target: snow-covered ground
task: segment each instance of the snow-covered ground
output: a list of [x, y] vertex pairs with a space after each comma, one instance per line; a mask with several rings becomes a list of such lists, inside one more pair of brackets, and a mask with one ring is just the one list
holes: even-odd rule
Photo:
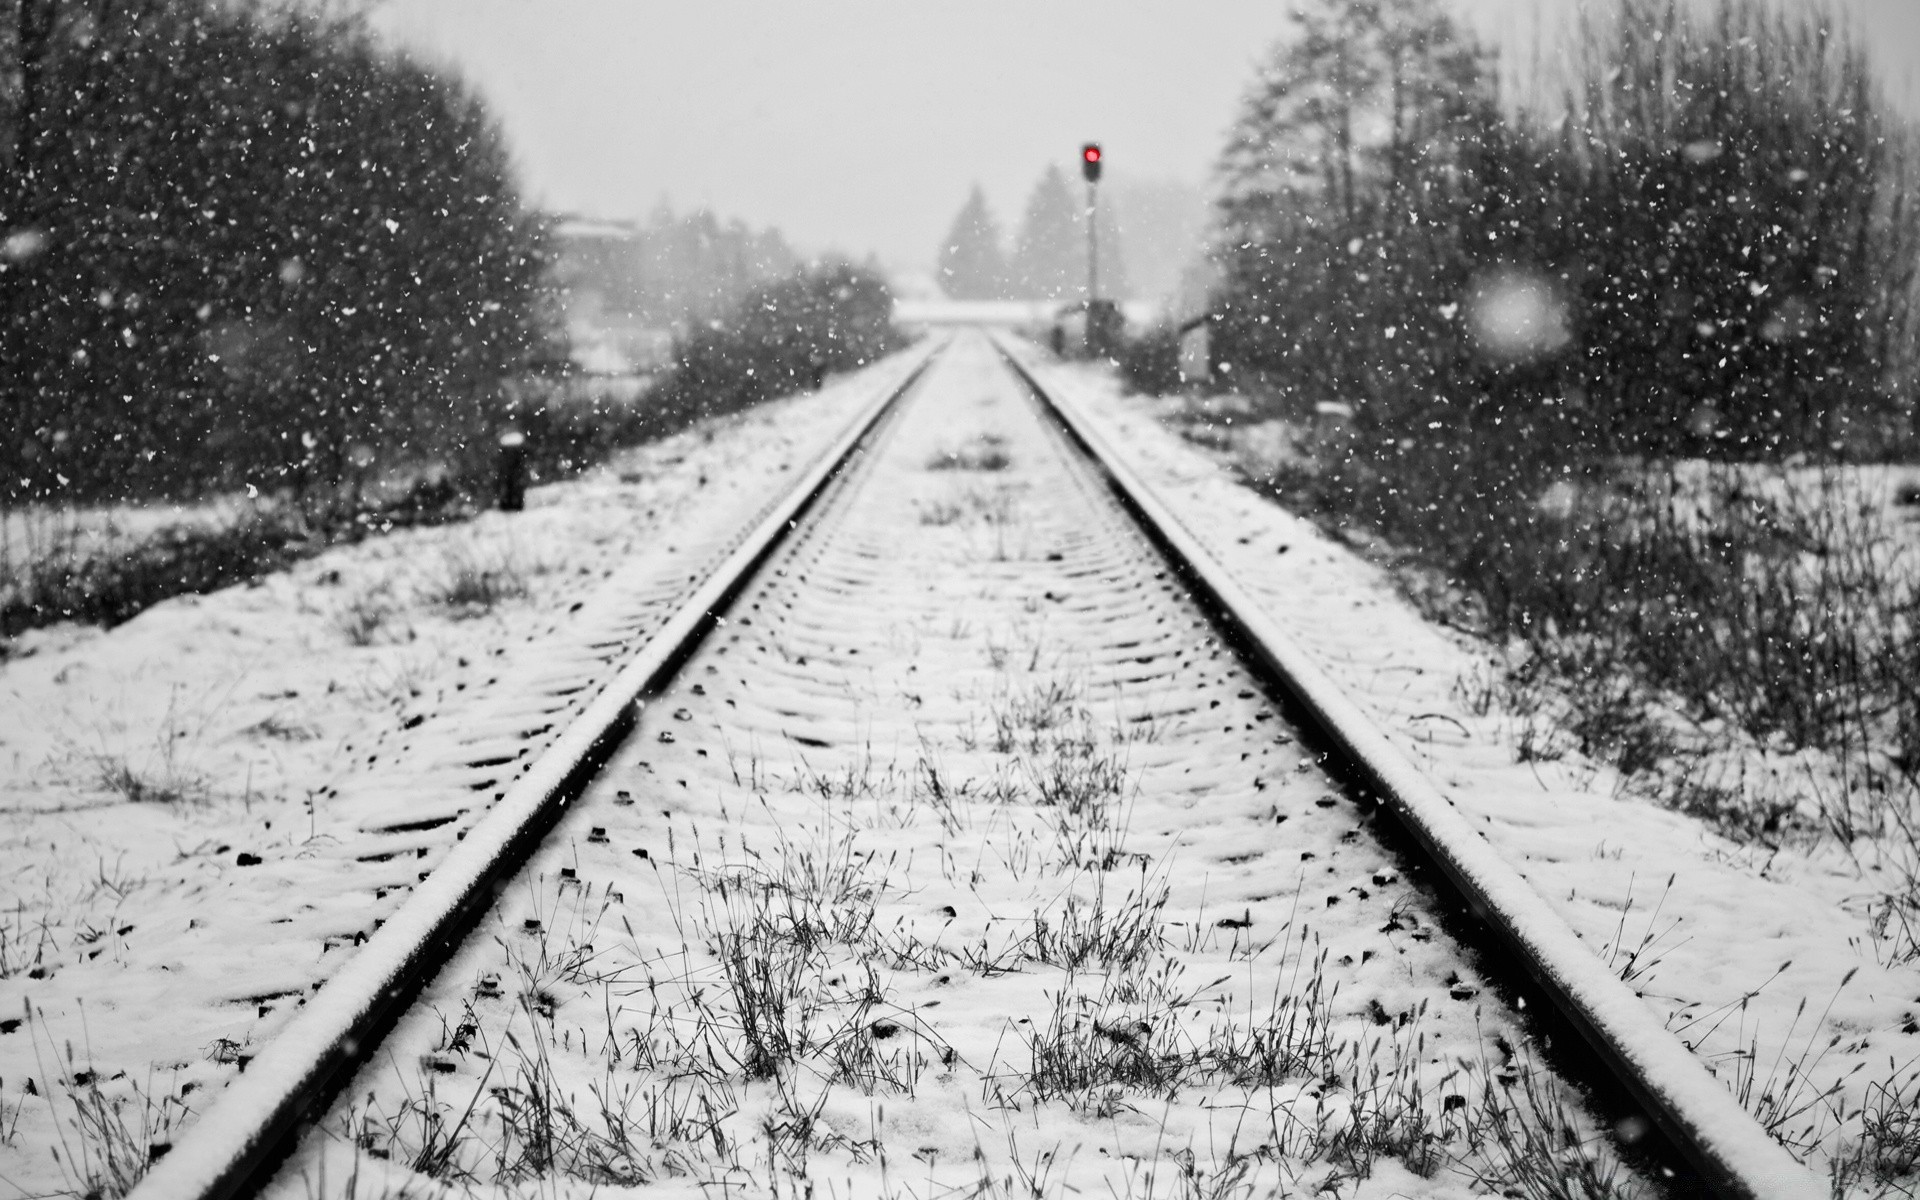
[[[1370, 833], [1376, 810], [1336, 785], [1166, 572], [1164, 563], [1036, 411], [984, 338], [960, 336], [822, 510], [741, 595], [533, 858], [267, 1192], [295, 1198], [348, 1178], [384, 1194], [510, 1183], [565, 1197], [644, 1185], [649, 1195], [1118, 1195], [1152, 1197], [1329, 1190], [1357, 1197], [1467, 1197], [1514, 1176], [1482, 1135], [1501, 1096], [1553, 1086], [1509, 1007], [1447, 932], [1435, 902]], [[1590, 1118], [1552, 1103], [1536, 1170], [1611, 1159]]]
[[[533, 489], [523, 514], [490, 513], [468, 524], [405, 531], [334, 550], [256, 584], [171, 600], [110, 631], [66, 625], [23, 635], [0, 670], [0, 1177], [23, 1196], [75, 1191], [143, 1167], [148, 1147], [244, 1062], [611, 673], [609, 664], [649, 631], [778, 491], [905, 362], [900, 356], [826, 387], [638, 449], [581, 479]], [[132, 1141], [117, 1148], [95, 1115], [115, 1108]]]
[[1168, 409], [1142, 397], [1124, 395], [1109, 375], [1082, 366], [1047, 371], [1046, 381], [1077, 390], [1118, 448], [1218, 555], [1417, 762], [1421, 763], [1587, 942], [1622, 973], [1760, 1117], [1797, 1149], [1821, 1142], [1818, 1158], [1850, 1154], [1841, 1144], [1877, 1127], [1885, 1163], [1903, 1171], [1906, 1190], [1920, 1189], [1920, 1137], [1909, 1114], [1920, 1104], [1920, 966], [1884, 964], [1868, 927], [1867, 901], [1886, 890], [1878, 872], [1831, 845], [1811, 843], [1771, 850], [1737, 843], [1630, 793], [1610, 769], [1570, 755], [1553, 762], [1518, 761], [1529, 714], [1496, 710], [1478, 716], [1470, 699], [1500, 668], [1487, 647], [1425, 621], [1398, 594], [1385, 572], [1233, 481], [1232, 451], [1201, 448], [1172, 434], [1159, 419]]
[[[140, 1161], [163, 1127], [221, 1083], [433, 863], [446, 844], [592, 690], [592, 683], [742, 527], [789, 470], [819, 449], [894, 364], [639, 451], [590, 477], [534, 490], [526, 513], [403, 533], [330, 552], [260, 584], [171, 601], [110, 632], [64, 626], [28, 635], [0, 673], [0, 1176], [23, 1195], [86, 1190], [90, 1176], [114, 1173], [89, 1113], [119, 1100]], [[1096, 370], [1061, 367], [1047, 376], [1081, 392], [1116, 443], [1232, 569], [1436, 778], [1599, 954], [1615, 963], [1756, 1109], [1780, 1117], [1784, 1134], [1812, 1125], [1858, 1137], [1863, 1106], [1913, 1104], [1920, 1043], [1920, 970], [1878, 963], [1858, 902], [1876, 888], [1848, 859], [1811, 846], [1758, 852], [1623, 792], [1608, 770], [1578, 761], [1515, 763], [1519, 713], [1476, 714], [1462, 694], [1494, 668], [1483, 649], [1422, 621], [1379, 570], [1233, 482], [1221, 455], [1186, 444]], [[526, 746], [516, 760], [492, 763], [472, 748], [506, 732]]]

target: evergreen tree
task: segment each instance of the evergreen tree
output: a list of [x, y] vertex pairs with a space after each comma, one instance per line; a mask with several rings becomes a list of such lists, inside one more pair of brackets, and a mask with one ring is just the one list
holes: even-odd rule
[[1075, 198], [1058, 166], [1049, 166], [1034, 186], [1027, 201], [1010, 274], [1014, 290], [1023, 298], [1058, 299], [1082, 294], [1086, 275], [1085, 248], [1082, 220], [1084, 201]]
[[[1007, 270], [1010, 291], [1026, 299], [1083, 299], [1088, 277], [1086, 225], [1086, 195], [1056, 166], [1048, 166], [1029, 195], [1014, 255]], [[1099, 262], [1100, 290], [1103, 298], [1123, 297], [1129, 292], [1121, 225], [1110, 193], [1101, 203], [1099, 215]]]
[[1006, 271], [1000, 227], [991, 213], [981, 188], [975, 185], [942, 244], [938, 261], [940, 285], [946, 294], [955, 299], [1000, 299], [1006, 296]]

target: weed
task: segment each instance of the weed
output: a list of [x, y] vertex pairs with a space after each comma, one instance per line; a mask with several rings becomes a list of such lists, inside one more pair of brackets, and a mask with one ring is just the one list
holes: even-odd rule
[[[1803, 997], [1788, 1028], [1779, 1039], [1777, 1052], [1763, 1070], [1759, 1048], [1759, 1032], [1742, 1029], [1735, 1050], [1704, 1059], [1711, 1073], [1725, 1077], [1730, 1091], [1774, 1139], [1803, 1158], [1822, 1142], [1846, 1116], [1841, 1098], [1846, 1079], [1817, 1082], [1821, 1060], [1843, 1040], [1838, 1032], [1817, 1046], [1833, 1003], [1857, 973], [1857, 967], [1844, 976], [1820, 1017], [1810, 1026], [1799, 1054], [1788, 1059], [1788, 1049], [1808, 1007]], [[1771, 976], [1738, 999], [1715, 1010], [1685, 1016], [1674, 1031], [1690, 1044], [1699, 1045], [1736, 1014], [1744, 1022], [1751, 1001], [1783, 974], [1792, 963], [1784, 963]]]
[[368, 1151], [381, 1159], [396, 1158], [410, 1169], [434, 1179], [469, 1179], [470, 1172], [460, 1159], [469, 1147], [470, 1125], [494, 1066], [493, 1062], [468, 1101], [458, 1112], [440, 1100], [435, 1079], [427, 1077], [418, 1096], [408, 1095], [396, 1113], [382, 1121], [369, 1110], [348, 1117], [355, 1149]]
[[1521, 1071], [1517, 1080], [1487, 1080], [1472, 1122], [1470, 1167], [1476, 1183], [1497, 1195], [1535, 1200], [1624, 1200], [1641, 1193], [1610, 1148], [1574, 1118], [1569, 1100], [1551, 1077], [1532, 1069]]
[[[1711, 820], [1737, 838], [1775, 842], [1790, 826], [1803, 825], [1845, 844], [1870, 836], [1911, 848], [1920, 822], [1920, 693], [1909, 632], [1920, 605], [1920, 571], [1892, 529], [1871, 479], [1852, 468], [1698, 464], [1679, 461], [1611, 460], [1560, 464], [1551, 477], [1506, 477], [1490, 463], [1429, 460], [1424, 449], [1371, 469], [1336, 461], [1308, 468], [1282, 461], [1253, 468], [1266, 485], [1338, 528], [1358, 516], [1402, 546], [1397, 573], [1411, 596], [1436, 616], [1515, 647], [1493, 677], [1462, 680], [1456, 694], [1475, 713], [1500, 705], [1524, 716], [1550, 698], [1560, 728], [1520, 746], [1524, 758], [1554, 758], [1571, 748], [1608, 763], [1673, 806]], [[1758, 753], [1818, 755], [1805, 789], [1815, 802], [1806, 813], [1745, 772], [1744, 762]]]
[[29, 1005], [35, 1060], [42, 1081], [58, 1083], [58, 1092], [71, 1109], [63, 1129], [59, 1126], [60, 1106], [53, 1091], [44, 1093], [55, 1114], [58, 1147], [48, 1147], [75, 1196], [115, 1200], [131, 1191], [152, 1164], [171, 1150], [173, 1133], [188, 1112], [182, 1099], [168, 1092], [155, 1093], [150, 1078], [145, 1089], [118, 1071], [106, 1079], [88, 1058], [83, 1066], [71, 1042], [66, 1044], [61, 1074], [50, 1076], [40, 1050], [44, 1016]]
[[1108, 871], [1094, 871], [1094, 893], [1088, 900], [1070, 891], [1061, 911], [1055, 916], [1036, 914], [1026, 952], [1033, 960], [1072, 972], [1096, 964], [1122, 971], [1139, 967], [1165, 940], [1160, 918], [1169, 897], [1170, 888], [1164, 880], [1152, 887], [1142, 866], [1140, 887], [1130, 890], [1118, 906], [1107, 905]]
[[1120, 1110], [1128, 1095], [1170, 1099], [1198, 1073], [1203, 1061], [1177, 1017], [1191, 999], [1175, 995], [1170, 986], [1178, 967], [1169, 961], [1152, 974], [1103, 976], [1098, 989], [1090, 994], [1078, 989], [1079, 976], [1069, 973], [1062, 987], [1052, 994], [1053, 1005], [1045, 1027], [1035, 1027], [1026, 1044], [1031, 1063], [1017, 1087], [1039, 1101], [1062, 1097], [1074, 1109], [1105, 1118]]
[[1011, 465], [1011, 459], [1005, 450], [1005, 438], [994, 434], [983, 434], [972, 441], [957, 448], [938, 451], [927, 463], [927, 470], [994, 472], [1005, 470]]
[[313, 728], [272, 714], [241, 731], [249, 736], [289, 742], [311, 741], [321, 735]]
[[[67, 619], [113, 626], [172, 596], [206, 592], [283, 567], [299, 555], [311, 536], [298, 512], [260, 507], [221, 522], [171, 525], [135, 539], [122, 536], [110, 526], [89, 529], [77, 509], [47, 509], [27, 521], [23, 544], [16, 552], [0, 535], [0, 637]], [[0, 519], [0, 531], [13, 521]]]
[[920, 524], [924, 526], [941, 527], [953, 525], [962, 519], [967, 513], [966, 507], [959, 503], [943, 500], [930, 502], [920, 508], [918, 518]]
[[651, 1181], [659, 1172], [634, 1137], [627, 1106], [609, 1090], [593, 1089], [596, 1112], [577, 1112], [572, 1098], [556, 1085], [545, 1042], [535, 1030], [530, 1051], [510, 1031], [506, 1036], [516, 1060], [516, 1075], [509, 1083], [490, 1092], [499, 1116], [502, 1133], [495, 1150], [495, 1179], [504, 1182], [539, 1179], [556, 1173], [598, 1184], [633, 1186]]
[[367, 647], [376, 643], [378, 636], [399, 609], [386, 587], [377, 587], [349, 596], [334, 614], [333, 623], [354, 647]]
[[[1212, 1070], [1244, 1087], [1269, 1087], [1290, 1079], [1324, 1078], [1330, 1074], [1334, 1056], [1332, 1003], [1338, 991], [1338, 984], [1329, 987], [1325, 975], [1328, 953], [1323, 947], [1309, 959], [1303, 935], [1301, 952], [1294, 960], [1293, 976], [1282, 989], [1279, 976], [1265, 1013], [1249, 1012], [1246, 1024], [1217, 1024], [1207, 1036], [1206, 1053]], [[1303, 966], [1310, 970], [1304, 982], [1299, 978]]]
[[63, 1169], [71, 1170], [77, 1194], [109, 1200], [126, 1195], [154, 1162], [170, 1150], [173, 1130], [186, 1115], [185, 1105], [176, 1097], [164, 1094], [157, 1099], [129, 1082], [112, 1092], [91, 1081], [84, 1086], [67, 1085], [66, 1095], [73, 1108], [71, 1123], [78, 1136], [78, 1151], [70, 1149]]
[[436, 651], [379, 657], [367, 664], [365, 672], [353, 688], [356, 698], [367, 704], [399, 709], [423, 695], [428, 682], [438, 673], [442, 655]]
[[1657, 968], [1667, 952], [1678, 945], [1662, 946], [1661, 942], [1680, 925], [1680, 917], [1672, 918], [1663, 928], [1658, 925], [1660, 914], [1676, 876], [1670, 876], [1637, 944], [1622, 954], [1627, 942], [1626, 923], [1632, 907], [1631, 880], [1626, 904], [1622, 907], [1620, 920], [1614, 936], [1605, 949], [1607, 966], [1624, 982], [1633, 985], [1639, 980], [1651, 981], [1652, 972]]
[[1004, 1175], [996, 1176], [990, 1168], [984, 1150], [976, 1144], [974, 1157], [979, 1169], [978, 1180], [968, 1194], [983, 1200], [1049, 1200], [1074, 1193], [1069, 1174], [1072, 1154], [1063, 1163], [1058, 1145], [1023, 1155], [1015, 1131], [1010, 1127], [1006, 1130], [1008, 1146], [1008, 1168]]
[[1914, 879], [1902, 890], [1884, 893], [1871, 902], [1869, 916], [1869, 930], [1878, 950], [1882, 965], [1897, 966], [1920, 961], [1920, 879]]
[[103, 758], [98, 763], [97, 784], [104, 790], [117, 794], [128, 802], [168, 804], [205, 798], [206, 782], [202, 776], [177, 774], [168, 763], [156, 774], [137, 769], [125, 759]]
[[1886, 1181], [1920, 1174], [1920, 1074], [1910, 1070], [1904, 1084], [1897, 1081], [1900, 1073], [1889, 1061], [1889, 1077], [1870, 1084], [1861, 1116], [1862, 1136], [1860, 1144], [1865, 1164], [1879, 1180]]
[[50, 913], [51, 905], [30, 915], [24, 900], [19, 900], [11, 911], [0, 913], [0, 980], [44, 969], [50, 953], [58, 951]]
[[[616, 1091], [611, 1077], [589, 1089], [591, 1107], [583, 1110], [556, 1084], [544, 1042], [535, 1034], [531, 1048], [509, 1029], [489, 1060], [488, 1069], [463, 1103], [443, 1100], [432, 1077], [426, 1078], [417, 1094], [409, 1092], [391, 1116], [370, 1106], [349, 1113], [343, 1133], [359, 1152], [405, 1164], [409, 1169], [442, 1181], [472, 1185], [489, 1180], [499, 1185], [538, 1180], [557, 1174], [598, 1184], [629, 1186], [650, 1182], [664, 1172], [652, 1153], [653, 1142], [634, 1115], [635, 1090]], [[502, 1060], [510, 1063], [502, 1083], [488, 1086]]]
[[473, 549], [448, 551], [441, 577], [430, 589], [430, 598], [458, 619], [484, 615], [508, 601], [523, 599], [529, 594], [526, 570], [510, 550], [487, 556]]
[[[1016, 516], [1018, 492], [1013, 486], [1002, 485], [989, 490], [969, 489], [964, 496], [968, 509], [976, 519], [997, 530], [1003, 530], [1014, 523]], [[998, 557], [1005, 558], [1004, 552]]]
[[544, 889], [537, 883], [529, 889], [532, 917], [521, 933], [536, 933], [531, 939], [496, 937], [510, 968], [519, 978], [521, 999], [535, 1009], [551, 1009], [553, 995], [559, 983], [580, 984], [604, 981], [614, 977], [600, 968], [603, 952], [595, 949], [599, 931], [614, 901], [610, 892], [602, 892], [597, 908], [592, 903], [593, 897], [584, 893], [575, 899], [557, 895], [554, 904], [543, 912], [539, 901]]
[[214, 718], [216, 709], [195, 713], [183, 708], [178, 687], [169, 694], [168, 705], [150, 743], [137, 751], [113, 745], [103, 733], [94, 749], [73, 752], [85, 762], [87, 775], [96, 787], [132, 803], [172, 804], [207, 800], [211, 794], [211, 780], [197, 765], [195, 757]]
[[[1047, 736], [1090, 724], [1088, 716], [1080, 701], [1082, 688], [1072, 681], [1052, 679], [1023, 690], [1010, 690], [997, 698], [989, 709], [994, 731], [988, 745], [996, 753], [1005, 754], [1020, 750], [1035, 754], [1046, 748]], [[1081, 745], [1090, 742], [1090, 737], [1079, 738]]]

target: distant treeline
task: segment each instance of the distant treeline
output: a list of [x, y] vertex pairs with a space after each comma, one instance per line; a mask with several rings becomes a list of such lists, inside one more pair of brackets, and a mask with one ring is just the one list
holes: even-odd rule
[[[884, 280], [866, 269], [838, 263], [820, 263], [797, 268], [781, 278], [752, 286], [724, 311], [693, 327], [676, 339], [670, 366], [639, 401], [572, 400], [551, 389], [504, 415], [526, 434], [536, 476], [547, 479], [601, 460], [613, 450], [670, 434], [699, 420], [734, 413], [785, 394], [818, 387], [829, 373], [856, 370], [905, 345], [907, 340], [892, 322], [893, 297]], [[482, 472], [491, 464], [483, 460], [472, 468]]]
[[556, 281], [569, 292], [569, 305], [602, 322], [678, 331], [726, 314], [752, 288], [768, 280], [793, 274], [803, 263], [776, 229], [754, 230], [738, 219], [723, 221], [704, 208], [679, 216], [662, 204], [644, 224], [563, 221], [554, 229], [553, 252]]
[[[974, 186], [941, 244], [937, 260], [939, 285], [950, 298], [971, 300], [1083, 298], [1088, 281], [1087, 205], [1057, 166], [1047, 166], [1029, 194], [1019, 227], [1009, 244], [980, 187]], [[1098, 210], [1100, 290], [1104, 297], [1124, 296], [1130, 292], [1121, 236], [1111, 196]]]
[[[1879, 454], [1913, 443], [1920, 224], [1913, 131], [1887, 112], [1862, 51], [1822, 8], [1779, 14], [1752, 0], [1727, 0], [1701, 21], [1670, 0], [1622, 0], [1609, 16], [1588, 15], [1573, 45], [1574, 76], [1555, 100], [1510, 112], [1498, 101], [1495, 63], [1430, 0], [1378, 4], [1312, 0], [1253, 85], [1225, 156], [1212, 353], [1224, 379], [1303, 415], [1325, 400], [1352, 406], [1356, 462], [1341, 486], [1371, 477], [1423, 507], [1437, 498], [1404, 482], [1418, 458], [1460, 487], [1463, 465], [1533, 475], [1597, 453], [1759, 458]], [[1142, 379], [1166, 381], [1171, 337], [1135, 358]]]
[[358, 22], [256, 0], [17, 0], [0, 16], [0, 393], [7, 433], [0, 441], [0, 501], [130, 498], [247, 485], [327, 490], [396, 457], [416, 458], [471, 436], [484, 421], [496, 378], [520, 365], [544, 331], [540, 230], [517, 198], [499, 135], [471, 90], [377, 45]]

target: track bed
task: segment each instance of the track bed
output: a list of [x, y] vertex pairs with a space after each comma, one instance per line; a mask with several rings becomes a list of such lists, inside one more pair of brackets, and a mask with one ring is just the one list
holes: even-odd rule
[[1539, 1167], [1619, 1173], [1572, 1090], [1538, 1067], [1523, 1029], [1439, 922], [1435, 900], [1370, 833], [1376, 810], [1328, 777], [1138, 531], [983, 339], [952, 347], [663, 693], [646, 703], [636, 729], [278, 1178], [277, 1195], [375, 1172], [567, 1190], [621, 1184], [912, 1195], [988, 1190], [1170, 1195], [1205, 1183], [1307, 1187], [1345, 1175], [1462, 1192], [1520, 1170], [1510, 1139], [1536, 1137], [1553, 1151]]

